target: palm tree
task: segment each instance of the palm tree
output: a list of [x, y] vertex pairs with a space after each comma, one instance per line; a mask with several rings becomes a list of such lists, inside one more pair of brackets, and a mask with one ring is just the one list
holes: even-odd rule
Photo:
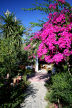
[[[8, 72], [11, 73], [13, 68], [14, 67], [16, 63], [20, 61], [21, 53], [22, 38], [23, 33], [25, 28], [22, 26], [20, 21], [18, 21], [13, 13], [10, 13], [7, 9], [6, 14], [5, 12], [3, 16], [0, 16], [0, 23], [1, 21], [0, 30], [0, 63], [5, 67], [5, 71], [7, 69]], [[3, 71], [3, 68], [2, 69]]]
[[0, 26], [2, 34], [3, 34], [3, 36], [5, 39], [11, 37], [9, 38], [13, 38], [16, 42], [15, 43], [16, 48], [17, 46], [20, 47], [21, 46], [22, 40], [21, 38], [23, 34], [23, 32], [25, 29], [21, 24], [21, 22], [20, 21], [16, 19], [15, 15], [12, 13], [11, 13], [7, 10], [5, 14], [4, 12], [4, 16], [0, 16], [1, 22], [2, 20], [2, 25]]

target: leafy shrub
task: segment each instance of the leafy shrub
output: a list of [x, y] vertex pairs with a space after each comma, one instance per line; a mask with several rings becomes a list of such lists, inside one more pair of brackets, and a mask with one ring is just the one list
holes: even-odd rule
[[46, 88], [49, 90], [51, 88], [52, 84], [52, 75], [45, 83]]
[[[0, 27], [0, 33], [1, 31], [0, 36], [0, 108], [18, 108], [18, 107], [20, 103], [21, 101], [22, 103], [22, 96], [23, 98], [25, 94], [24, 92], [28, 84], [26, 79], [25, 70], [24, 72], [24, 67], [21, 66], [21, 69], [19, 66], [19, 62], [20, 63], [26, 62], [26, 57], [27, 59], [26, 53], [24, 54], [23, 55], [21, 50], [22, 44], [22, 37], [24, 29], [25, 28], [21, 25], [20, 21], [15, 20], [13, 12], [12, 14], [6, 14], [8, 15], [4, 14], [5, 15], [1, 16], [0, 17], [2, 20], [2, 25]], [[20, 76], [24, 75], [22, 76], [25, 77], [21, 80], [19, 80], [18, 74], [22, 74]], [[25, 60], [23, 59], [24, 57], [25, 59]], [[22, 64], [20, 64], [20, 65], [24, 65]], [[17, 80], [17, 84], [16, 82]]]
[[21, 104], [24, 99], [24, 96], [26, 96], [26, 92], [25, 94], [26, 89], [29, 84], [28, 80], [27, 82], [26, 79], [26, 75], [24, 75], [22, 80], [18, 83], [13, 86], [9, 84], [9, 82], [7, 79], [7, 83], [5, 79], [6, 84], [1, 87], [0, 90], [0, 108], [16, 108], [20, 107], [20, 102]]
[[27, 78], [31, 77], [35, 75], [35, 73], [34, 69], [27, 69], [26, 68], [25, 73], [27, 76]]
[[67, 105], [71, 107], [72, 103], [72, 76], [67, 73], [60, 73], [56, 74], [56, 75], [52, 77], [52, 81], [53, 85], [51, 87], [51, 91], [50, 91], [48, 95], [47, 93], [46, 99], [47, 97], [50, 101], [51, 102], [58, 103], [62, 103], [63, 105]]

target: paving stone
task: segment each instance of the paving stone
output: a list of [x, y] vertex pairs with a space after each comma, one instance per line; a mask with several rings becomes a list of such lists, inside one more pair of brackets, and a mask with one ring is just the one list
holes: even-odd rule
[[27, 96], [24, 101], [21, 105], [21, 108], [45, 108], [47, 105], [47, 103], [44, 99], [44, 98], [46, 94], [47, 90], [44, 85], [45, 83], [45, 77], [42, 76], [46, 76], [47, 73], [45, 72], [44, 74], [44, 70], [40, 72], [40, 70], [38, 74], [37, 72], [36, 75], [28, 80], [32, 82], [31, 83], [27, 90]]

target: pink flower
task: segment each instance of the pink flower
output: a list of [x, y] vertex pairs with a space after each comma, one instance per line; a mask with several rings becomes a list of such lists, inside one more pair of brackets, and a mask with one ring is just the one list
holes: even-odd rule
[[52, 9], [56, 9], [56, 5], [58, 4], [50, 4], [49, 7], [49, 9], [54, 8]]
[[[48, 17], [49, 19], [43, 26], [43, 28], [38, 32], [33, 35], [35, 36], [31, 38], [31, 43], [33, 40], [36, 41], [38, 40], [39, 41], [38, 45], [37, 54], [40, 60], [44, 60], [48, 63], [54, 63], [54, 61], [57, 65], [60, 61], [61, 63], [64, 59], [65, 60], [66, 57], [72, 55], [72, 49], [71, 51], [72, 47], [72, 19], [69, 18], [72, 17], [72, 15], [67, 15], [68, 19], [68, 25], [66, 22], [66, 12], [70, 13], [69, 10], [64, 8], [65, 9], [62, 9], [61, 13], [59, 12], [50, 13]], [[55, 9], [58, 4], [50, 4], [50, 7], [49, 5], [50, 10], [53, 9]], [[63, 4], [65, 3], [65, 0], [57, 0]], [[43, 59], [41, 58], [44, 57]]]
[[57, 0], [63, 4], [65, 4], [65, 0]]
[[24, 50], [28, 50], [31, 46], [30, 43], [28, 46], [24, 47]]
[[55, 55], [54, 54], [53, 61], [56, 62], [57, 64], [59, 64], [57, 63], [62, 61], [64, 57], [63, 58], [63, 54], [59, 53]]
[[65, 57], [66, 56], [70, 56], [70, 52], [69, 49], [65, 49], [64, 52]]
[[31, 59], [32, 57], [33, 56], [29, 56], [28, 59]]

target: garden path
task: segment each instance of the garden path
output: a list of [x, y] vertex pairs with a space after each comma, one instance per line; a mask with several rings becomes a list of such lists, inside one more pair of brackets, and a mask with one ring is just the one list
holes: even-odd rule
[[46, 81], [48, 76], [47, 77], [47, 72], [44, 70], [42, 70], [38, 72], [35, 74], [36, 75], [30, 78], [29, 79], [29, 80], [31, 83], [27, 90], [27, 95], [24, 101], [21, 105], [21, 108], [46, 108], [47, 104], [47, 103], [44, 98], [46, 94], [47, 90], [45, 86], [44, 87], [45, 81]]

